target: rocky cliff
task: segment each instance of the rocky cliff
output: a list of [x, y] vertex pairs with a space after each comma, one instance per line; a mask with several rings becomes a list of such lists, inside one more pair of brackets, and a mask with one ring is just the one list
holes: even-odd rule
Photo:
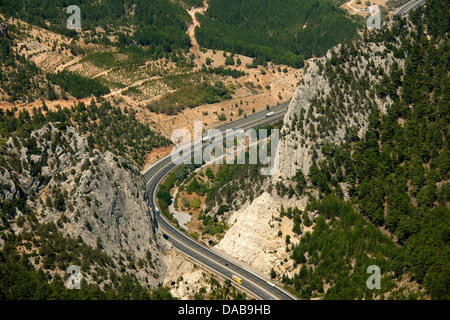
[[353, 139], [359, 139], [367, 130], [371, 110], [377, 109], [383, 113], [392, 102], [391, 98], [387, 93], [380, 94], [376, 89], [378, 84], [382, 83], [385, 74], [390, 74], [404, 68], [404, 61], [394, 45], [390, 45], [388, 50], [384, 43], [371, 42], [363, 38], [351, 43], [341, 44], [329, 50], [326, 55], [312, 62], [307, 68], [304, 78], [294, 94], [285, 117], [279, 146], [280, 158], [279, 175], [283, 178], [291, 178], [300, 168], [307, 177], [312, 162], [319, 162], [327, 145], [334, 143], [338, 143], [346, 138]]
[[[367, 34], [352, 42], [339, 45], [329, 50], [326, 55], [310, 63], [303, 79], [292, 98], [281, 130], [279, 146], [279, 173], [271, 177], [273, 184], [289, 185], [293, 181], [298, 170], [302, 170], [307, 182], [311, 165], [315, 163], [319, 164], [323, 155], [330, 151], [333, 144], [338, 144], [347, 139], [356, 141], [363, 136], [378, 110], [382, 115], [392, 103], [398, 93], [398, 83], [386, 83], [386, 74], [391, 80], [405, 68], [404, 55], [397, 48], [401, 46], [396, 35], [390, 43], [374, 40], [372, 35]], [[289, 234], [292, 243], [299, 243], [301, 236], [292, 233], [292, 220], [280, 217], [281, 204], [286, 208], [296, 206], [302, 210], [307, 204], [308, 196], [298, 192], [294, 185], [294, 197], [277, 194], [273, 188], [271, 194], [265, 193], [240, 210], [233, 212], [227, 223], [232, 226], [216, 247], [268, 274], [273, 267], [276, 272], [291, 274], [294, 269], [289, 260], [292, 253], [287, 252], [285, 237]], [[313, 226], [306, 227], [302, 224], [303, 231], [311, 231], [314, 226], [314, 217], [310, 216]], [[314, 197], [319, 193], [313, 188], [309, 188], [308, 194]], [[347, 192], [343, 184], [344, 198]]]
[[[36, 227], [35, 223], [44, 224], [56, 224], [59, 232], [73, 239], [81, 238], [83, 242], [93, 248], [100, 250], [112, 259], [110, 266], [118, 275], [128, 274], [134, 276], [142, 284], [154, 288], [161, 284], [166, 268], [162, 253], [165, 241], [157, 228], [155, 218], [149, 206], [144, 182], [138, 171], [128, 162], [110, 152], [101, 153], [97, 150], [89, 150], [87, 141], [72, 127], [58, 129], [59, 124], [51, 124], [31, 133], [27, 138], [10, 138], [2, 148], [2, 160], [0, 172], [0, 199], [5, 203], [15, 203], [26, 199], [26, 206], [19, 206], [8, 217], [15, 234], [33, 232]], [[98, 265], [85, 265], [86, 280], [93, 280], [88, 274]], [[42, 266], [41, 259], [32, 259], [36, 268]], [[49, 265], [50, 270], [64, 274], [66, 270], [59, 270]], [[26, 217], [25, 223], [16, 223], [21, 216]], [[37, 217], [34, 222], [31, 216]]]
[[[289, 244], [299, 243], [300, 235], [293, 232], [293, 223], [292, 219], [280, 216], [280, 209], [282, 205], [286, 207], [297, 206], [303, 209], [304, 201], [299, 201], [295, 198], [289, 199], [285, 199], [269, 193], [265, 191], [250, 204], [235, 212], [228, 218], [227, 223], [232, 226], [226, 233], [224, 237], [214, 248], [224, 252], [229, 255], [257, 269], [268, 277], [272, 269], [278, 273], [291, 273], [296, 270], [291, 261], [286, 263], [292, 253], [290, 252], [286, 241], [286, 237], [290, 238]], [[311, 227], [306, 227], [302, 225], [301, 229], [305, 231], [311, 230]]]

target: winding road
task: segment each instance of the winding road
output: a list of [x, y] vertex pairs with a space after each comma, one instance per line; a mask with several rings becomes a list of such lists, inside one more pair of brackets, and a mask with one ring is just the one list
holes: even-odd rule
[[[249, 269], [242, 266], [246, 264], [237, 264], [220, 255], [201, 243], [189, 237], [179, 230], [162, 215], [159, 212], [156, 200], [156, 193], [158, 186], [169, 173], [177, 167], [170, 155], [161, 159], [143, 173], [144, 179], [146, 183], [148, 192], [150, 205], [156, 217], [159, 227], [162, 231], [165, 237], [172, 245], [176, 249], [199, 263], [212, 272], [228, 279], [231, 279], [232, 275], [236, 275], [243, 280], [242, 284], [235, 283], [236, 286], [241, 286], [247, 292], [260, 299], [267, 300], [273, 300], [275, 299], [286, 300], [296, 299], [296, 297], [259, 275], [253, 272]], [[279, 120], [283, 118], [289, 103], [285, 103], [270, 109], [275, 114], [268, 118], [265, 116], [268, 111], [263, 111], [216, 128], [223, 132], [230, 128], [241, 129], [256, 128]], [[395, 12], [395, 15], [400, 16], [407, 14], [412, 10], [425, 3], [425, 0], [413, 0], [404, 5]], [[204, 142], [193, 146], [194, 149], [203, 148], [215, 142]], [[191, 155], [192, 153], [193, 149], [190, 149]]]
[[419, 6], [425, 3], [427, 1], [425, 0], [413, 0], [400, 7], [394, 14], [394, 15], [401, 16], [407, 14], [412, 10], [414, 10]]
[[[212, 272], [228, 279], [231, 279], [232, 275], [236, 275], [243, 280], [242, 284], [235, 283], [236, 286], [241, 286], [245, 291], [262, 300], [287, 300], [296, 299], [296, 297], [257, 274], [243, 267], [243, 263], [239, 265], [218, 254], [203, 244], [189, 237], [180, 231], [161, 214], [155, 214], [159, 227], [162, 231], [165, 237], [172, 245], [176, 249], [199, 263]], [[154, 213], [159, 212], [156, 200], [156, 193], [158, 186], [163, 180], [177, 165], [172, 160], [170, 155], [157, 162], [143, 174], [147, 185], [147, 190], [150, 201], [150, 205]], [[285, 103], [270, 109], [275, 114], [267, 119], [265, 115], [268, 111], [260, 112], [247, 117], [217, 128], [222, 132], [233, 127], [236, 129], [246, 129], [259, 127], [279, 120], [283, 118], [289, 103]], [[204, 142], [206, 143], [194, 145], [193, 148], [205, 147], [215, 142]]]

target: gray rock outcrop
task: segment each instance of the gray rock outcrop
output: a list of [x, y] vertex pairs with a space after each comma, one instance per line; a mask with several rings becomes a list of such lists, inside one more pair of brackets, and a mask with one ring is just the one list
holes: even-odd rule
[[398, 69], [404, 69], [404, 60], [394, 57], [394, 53], [383, 45], [378, 43], [365, 42], [360, 40], [350, 44], [339, 45], [329, 50], [325, 56], [311, 63], [306, 70], [303, 81], [292, 97], [288, 110], [284, 118], [284, 126], [282, 130], [279, 147], [280, 163], [278, 176], [284, 179], [294, 176], [297, 170], [302, 170], [305, 175], [309, 175], [309, 169], [315, 159], [318, 164], [323, 154], [323, 146], [330, 144], [338, 144], [350, 135], [356, 135], [360, 138], [368, 129], [370, 111], [376, 108], [383, 114], [392, 102], [390, 96], [380, 97], [376, 92], [376, 85], [382, 80], [385, 73], [389, 74], [393, 65]]
[[[4, 146], [4, 158], [9, 166], [4, 163], [0, 167], [0, 200], [11, 200], [22, 194], [28, 199], [27, 204], [35, 213], [40, 223], [52, 222], [56, 224], [63, 215], [68, 218], [68, 223], [58, 224], [59, 231], [72, 238], [82, 237], [83, 242], [94, 248], [99, 248], [113, 259], [117, 274], [134, 274], [141, 284], [154, 288], [160, 286], [166, 270], [163, 253], [166, 243], [157, 227], [156, 219], [149, 205], [144, 181], [136, 168], [122, 158], [109, 152], [104, 153], [88, 147], [87, 140], [78, 134], [72, 126], [61, 130], [51, 124], [31, 133], [30, 138], [22, 139], [10, 138]], [[151, 256], [151, 262], [137, 267], [139, 260], [148, 261]], [[125, 261], [127, 268], [121, 268]]]

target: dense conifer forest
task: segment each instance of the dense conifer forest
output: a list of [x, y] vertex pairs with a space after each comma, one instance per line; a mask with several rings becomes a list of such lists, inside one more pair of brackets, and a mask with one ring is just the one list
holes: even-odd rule
[[[322, 281], [334, 273], [334, 288], [328, 291], [325, 298], [344, 298], [371, 297], [372, 293], [359, 291], [363, 284], [357, 285], [358, 281], [349, 281], [349, 275], [344, 268], [335, 269], [337, 265], [344, 265], [357, 255], [356, 261], [367, 258], [366, 254], [359, 254], [367, 250], [373, 253], [372, 264], [380, 263], [381, 269], [389, 274], [384, 281], [406, 275], [423, 286], [433, 299], [449, 299], [450, 277], [449, 243], [450, 221], [449, 201], [450, 191], [449, 182], [450, 156], [448, 141], [450, 93], [449, 68], [449, 13], [447, 5], [439, 1], [428, 1], [427, 6], [410, 13], [409, 17], [415, 27], [409, 31], [404, 20], [396, 21], [393, 30], [369, 35], [367, 41], [393, 42], [395, 34], [399, 34], [402, 41], [399, 54], [406, 54], [405, 71], [397, 70], [385, 75], [382, 82], [376, 89], [378, 96], [389, 95], [395, 100], [385, 115], [373, 109], [368, 132], [360, 139], [355, 135], [344, 144], [327, 146], [324, 159], [317, 159], [311, 168], [309, 176], [311, 187], [319, 189], [321, 200], [310, 202], [306, 211], [317, 210], [331, 220], [327, 225], [321, 217], [313, 233], [302, 239], [302, 244], [294, 249], [293, 258], [298, 262], [305, 261], [304, 253], [308, 253], [309, 263], [315, 266], [304, 270], [292, 279], [285, 279], [306, 297], [321, 290]], [[298, 193], [304, 193], [306, 179], [300, 171], [296, 178]], [[344, 203], [340, 182], [348, 186], [349, 202]], [[395, 241], [395, 246], [377, 228], [387, 230]], [[333, 248], [328, 247], [326, 237], [333, 243]], [[355, 212], [368, 219], [369, 224]], [[339, 260], [331, 264], [329, 258]]]
[[211, 0], [204, 16], [199, 15], [201, 27], [196, 29], [196, 34], [200, 45], [207, 48], [219, 49], [259, 58], [263, 61], [271, 61], [277, 64], [286, 64], [297, 68], [303, 66], [303, 59], [323, 55], [329, 48], [338, 43], [356, 36], [357, 23], [346, 17], [345, 12], [330, 2], [314, 0], [300, 1], [290, 0], [286, 1], [256, 0], [243, 1], [235, 0]]

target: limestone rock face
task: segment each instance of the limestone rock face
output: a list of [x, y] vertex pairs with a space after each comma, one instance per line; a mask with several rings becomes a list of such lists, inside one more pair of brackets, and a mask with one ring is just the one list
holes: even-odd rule
[[[252, 203], [243, 210], [239, 210], [233, 213], [227, 221], [233, 226], [226, 233], [224, 238], [214, 247], [258, 269], [268, 276], [272, 268], [276, 268], [290, 254], [286, 252], [286, 244], [285, 239], [287, 234], [293, 237], [292, 230], [293, 224], [292, 220], [286, 217], [280, 222], [273, 219], [275, 217], [279, 217], [279, 210], [282, 199], [275, 199], [271, 194], [264, 192], [261, 196], [257, 197]], [[284, 205], [288, 206], [293, 204], [291, 204], [284, 200]], [[282, 235], [278, 235], [281, 229]]]
[[[112, 153], [107, 152], [90, 158], [91, 162], [97, 163], [97, 169], [83, 171], [75, 199], [80, 215], [81, 224], [77, 224], [69, 231], [75, 235], [81, 235], [84, 241], [94, 247], [95, 247], [99, 237], [104, 251], [110, 256], [118, 258], [119, 253], [130, 254], [136, 259], [146, 259], [146, 251], [151, 252], [154, 259], [161, 255], [160, 249], [164, 242], [156, 225], [156, 220], [149, 206], [145, 185], [140, 175], [119, 166]], [[140, 270], [137, 277], [143, 279], [148, 275], [146, 270]], [[164, 265], [160, 264], [160, 271], [164, 271]], [[162, 256], [158, 260], [163, 261]], [[87, 223], [90, 227], [86, 228]]]
[[[305, 71], [303, 79], [292, 98], [285, 116], [278, 146], [279, 164], [278, 173], [271, 177], [272, 183], [295, 184], [295, 175], [300, 169], [307, 178], [313, 163], [319, 164], [324, 154], [332, 152], [335, 147], [345, 140], [355, 141], [359, 139], [367, 132], [371, 120], [379, 118], [393, 102], [393, 96], [399, 93], [395, 86], [387, 92], [383, 91], [388, 86], [383, 82], [385, 74], [400, 74], [404, 67], [404, 59], [400, 57], [393, 47], [388, 49], [380, 43], [371, 42], [367, 39], [362, 38], [350, 43], [342, 44], [330, 49], [325, 56], [310, 62]], [[234, 212], [228, 220], [228, 225], [232, 225], [220, 242], [216, 247], [234, 257], [251, 265], [268, 274], [271, 269], [289, 272], [294, 269], [280, 262], [286, 258], [290, 261], [286, 248], [285, 237], [288, 233], [293, 241], [300, 238], [292, 234], [292, 221], [283, 219], [274, 221], [273, 217], [278, 217], [281, 204], [286, 208], [296, 206], [300, 208], [305, 207], [307, 199], [280, 199], [272, 192], [262, 194], [246, 207]], [[309, 218], [313, 221], [318, 213], [310, 211]], [[345, 184], [341, 183], [345, 198], [348, 197]], [[311, 196], [318, 196], [317, 190], [313, 190]], [[303, 231], [312, 231], [311, 226]]]
[[285, 117], [279, 145], [279, 176], [283, 178], [291, 178], [300, 168], [306, 176], [315, 158], [318, 162], [323, 154], [322, 147], [328, 144], [339, 143], [348, 135], [357, 135], [360, 139], [368, 128], [370, 111], [377, 108], [381, 113], [385, 113], [388, 106], [392, 104], [391, 96], [381, 96], [376, 93], [376, 86], [382, 79], [382, 74], [390, 72], [394, 62], [399, 70], [404, 68], [404, 60], [395, 58], [393, 52], [382, 45], [368, 42], [359, 41], [350, 45], [339, 45], [329, 50], [325, 56], [316, 60], [309, 65], [305, 73], [304, 79], [293, 95]]
[[[0, 185], [9, 187], [1, 187], [0, 200], [11, 200], [20, 196], [27, 197], [27, 204], [35, 212], [39, 223], [56, 222], [64, 215], [69, 222], [58, 224], [59, 231], [72, 238], [82, 237], [83, 242], [94, 248], [100, 248], [111, 257], [116, 265], [116, 272], [120, 274], [124, 272], [133, 274], [141, 283], [154, 288], [160, 285], [166, 269], [163, 254], [166, 243], [157, 227], [156, 219], [150, 208], [144, 181], [136, 168], [130, 163], [108, 151], [104, 153], [88, 147], [86, 139], [78, 134], [74, 128], [58, 129], [56, 125], [48, 125], [32, 133], [29, 139], [9, 139], [5, 146], [6, 160], [9, 164], [13, 163], [17, 166], [1, 166], [0, 175]], [[136, 265], [141, 260], [148, 261], [150, 255], [152, 262], [138, 268], [122, 268], [124, 260], [127, 264]]]

